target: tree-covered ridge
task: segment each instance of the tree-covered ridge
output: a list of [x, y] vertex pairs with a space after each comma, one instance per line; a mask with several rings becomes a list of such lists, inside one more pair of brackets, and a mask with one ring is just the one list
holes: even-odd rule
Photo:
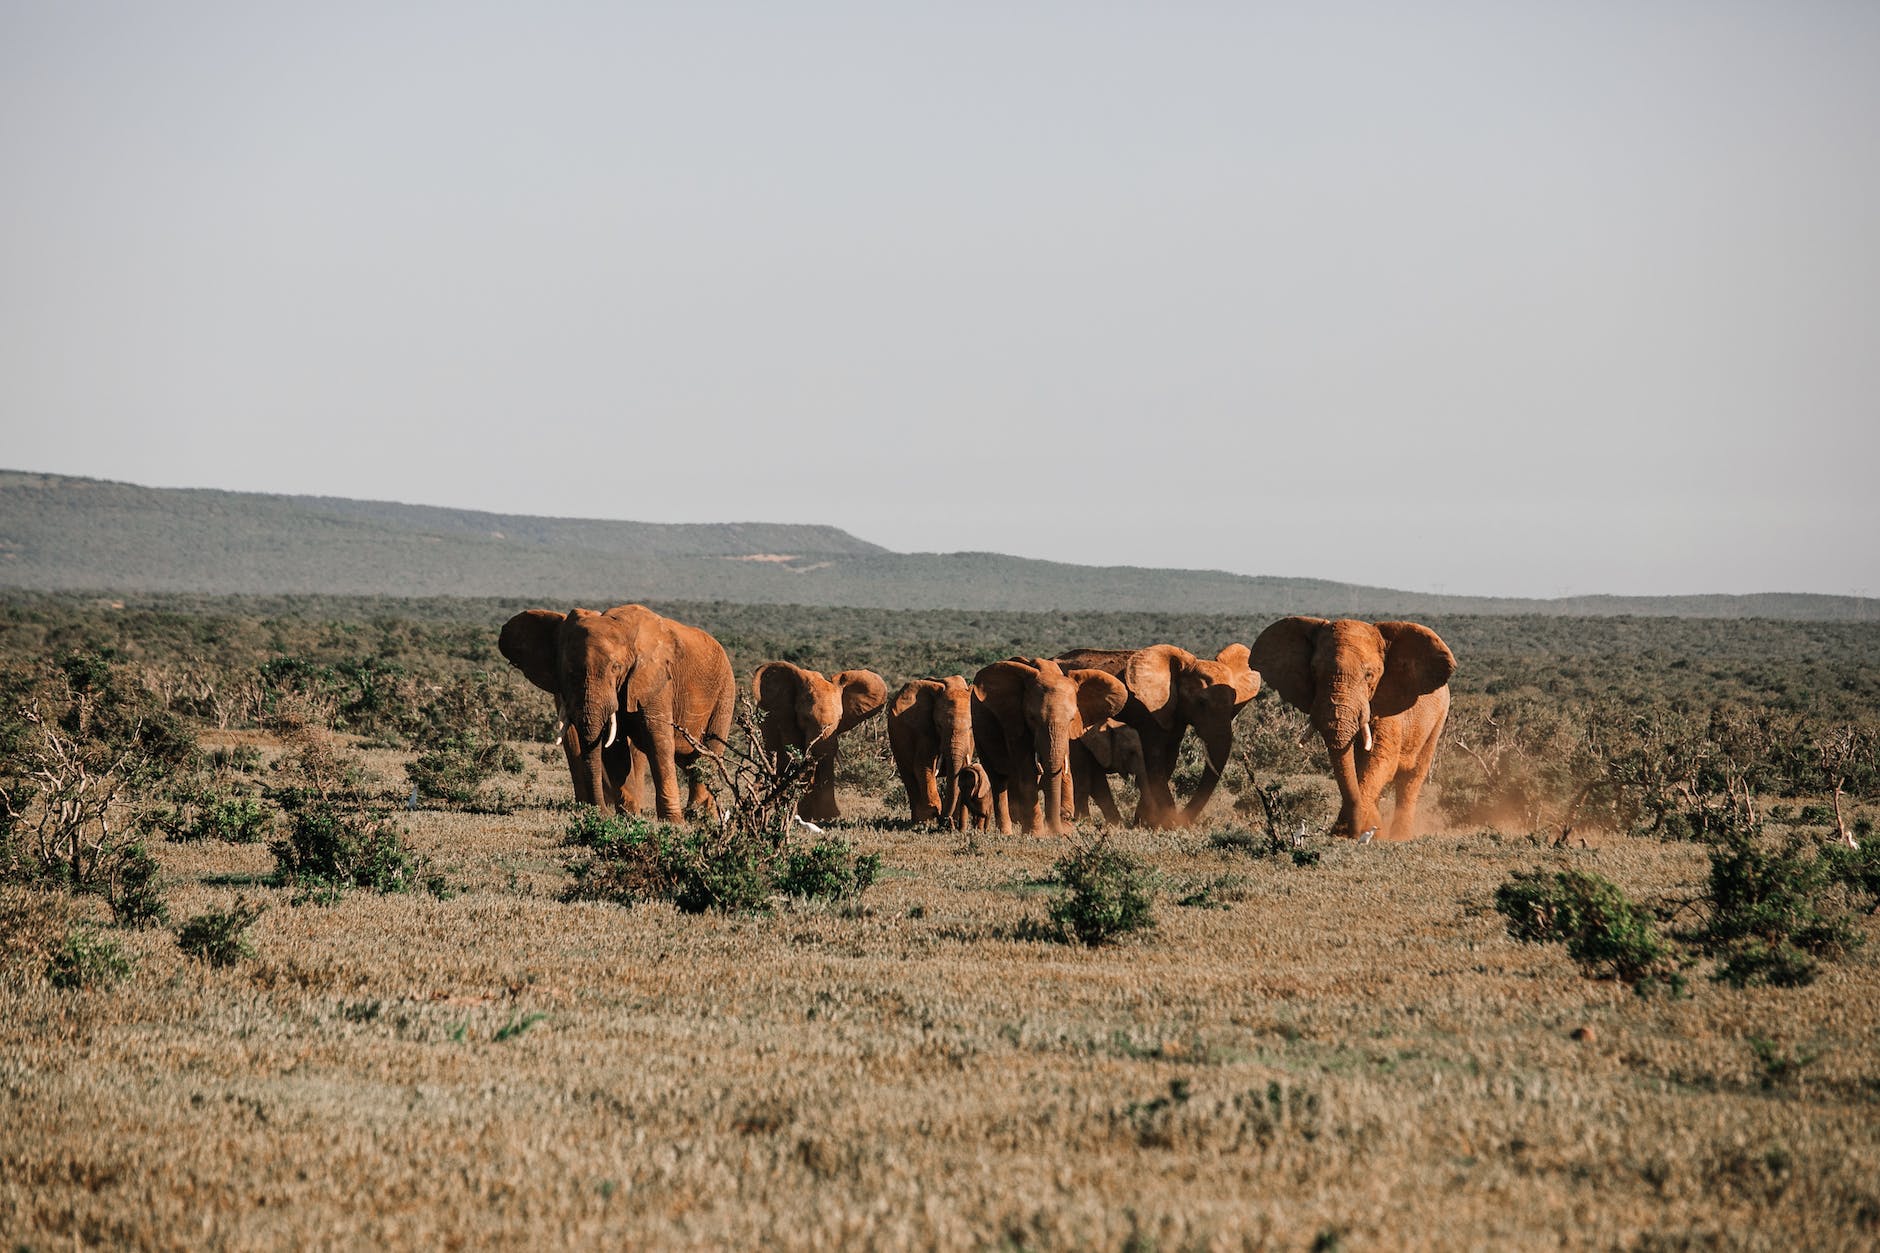
[[1069, 564], [980, 552], [894, 553], [832, 527], [759, 523], [673, 524], [529, 517], [336, 498], [153, 488], [69, 477], [0, 471], [0, 587], [48, 591], [417, 597], [497, 597], [598, 605], [656, 600], [893, 609], [1028, 612], [1187, 612], [1275, 617], [1295, 613], [1382, 618], [1460, 614], [1880, 620], [1880, 600], [1797, 594], [1659, 597], [1591, 596], [1544, 600], [1437, 595], [1308, 579], [1240, 575], [1217, 571]]

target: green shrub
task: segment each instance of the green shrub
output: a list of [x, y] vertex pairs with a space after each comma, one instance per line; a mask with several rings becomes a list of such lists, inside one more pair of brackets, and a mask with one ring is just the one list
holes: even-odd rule
[[628, 905], [647, 900], [668, 900], [689, 914], [714, 909], [729, 912], [749, 912], [767, 908], [776, 853], [767, 845], [730, 831], [690, 830], [636, 816], [600, 816], [596, 810], [583, 810], [569, 824], [564, 842], [593, 849], [593, 857], [568, 865], [574, 880], [565, 894], [569, 900], [604, 900]]
[[261, 843], [272, 834], [276, 811], [257, 795], [214, 787], [185, 787], [174, 791], [175, 804], [153, 816], [152, 825], [173, 842], [192, 842], [211, 840], [239, 844]]
[[855, 855], [852, 847], [846, 840], [835, 838], [820, 841], [804, 850], [790, 851], [774, 881], [777, 890], [788, 895], [813, 898], [846, 899], [858, 896], [874, 883], [879, 873], [881, 857], [874, 853]]
[[298, 886], [305, 895], [299, 899], [331, 900], [342, 889], [357, 887], [381, 893], [405, 893], [422, 884], [429, 870], [426, 861], [405, 847], [402, 830], [384, 813], [369, 809], [356, 809], [333, 802], [304, 798], [288, 815], [288, 832], [269, 846], [277, 862], [270, 881], [276, 886]]
[[1628, 899], [1616, 885], [1596, 874], [1575, 869], [1551, 873], [1540, 869], [1515, 875], [1495, 892], [1495, 909], [1505, 917], [1508, 934], [1519, 942], [1563, 942], [1569, 954], [1590, 975], [1615, 978], [1642, 990], [1668, 979], [1675, 991], [1683, 982], [1672, 967], [1672, 953], [1644, 910]]
[[167, 920], [168, 910], [162, 895], [159, 864], [141, 842], [127, 847], [122, 857], [117, 860], [106, 894], [117, 925], [138, 929], [158, 925]]
[[246, 929], [265, 912], [265, 905], [249, 905], [244, 898], [239, 897], [228, 910], [207, 912], [192, 916], [177, 931], [178, 944], [184, 953], [217, 967], [226, 967], [255, 954], [245, 935]]
[[71, 990], [117, 982], [128, 976], [131, 961], [119, 951], [116, 941], [82, 925], [70, 930], [46, 966], [46, 977], [55, 988]]
[[1813, 841], [1795, 835], [1778, 842], [1765, 837], [1760, 827], [1743, 819], [1727, 825], [1710, 851], [1705, 898], [1711, 912], [1696, 938], [1705, 951], [1722, 959], [1714, 977], [1735, 986], [1762, 984], [1790, 987], [1812, 983], [1818, 968], [1816, 958], [1842, 956], [1863, 941], [1846, 914], [1828, 899], [1843, 867], [1857, 879], [1862, 862], [1836, 860], [1832, 853], [1819, 853]]
[[507, 744], [470, 731], [459, 731], [442, 738], [404, 767], [418, 797], [466, 808], [505, 806], [506, 798], [485, 798], [482, 793], [484, 783], [498, 771], [511, 774], [521, 773], [524, 764], [520, 756]]
[[1047, 914], [1057, 939], [1097, 946], [1134, 931], [1152, 929], [1156, 924], [1152, 914], [1153, 872], [1143, 861], [1100, 842], [1069, 854], [1054, 864], [1054, 876], [1069, 891], [1050, 906]]
[[1880, 908], [1880, 844], [1871, 839], [1872, 833], [1870, 824], [1858, 849], [1839, 844], [1828, 845], [1821, 854], [1829, 878], [1843, 886], [1870, 913]]

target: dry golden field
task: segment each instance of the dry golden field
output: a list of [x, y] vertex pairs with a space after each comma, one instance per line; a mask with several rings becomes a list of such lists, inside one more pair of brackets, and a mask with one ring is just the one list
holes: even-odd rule
[[[0, 1226], [12, 1247], [557, 1247], [1165, 1249], [1873, 1248], [1880, 1238], [1880, 944], [1872, 943], [1803, 989], [1734, 991], [1699, 977], [1681, 1001], [1584, 978], [1559, 948], [1514, 944], [1489, 901], [1510, 872], [1558, 862], [1590, 865], [1645, 900], [1692, 893], [1705, 867], [1700, 847], [1636, 839], [1556, 853], [1521, 838], [1438, 833], [1406, 846], [1327, 844], [1317, 867], [1215, 849], [1202, 835], [1115, 834], [1163, 875], [1156, 932], [1096, 951], [1019, 938], [1042, 913], [1057, 842], [993, 836], [966, 853], [957, 835], [878, 826], [882, 802], [845, 793], [849, 839], [884, 856], [885, 877], [850, 909], [781, 901], [767, 916], [683, 916], [670, 907], [563, 903], [566, 812], [536, 806], [501, 817], [420, 811], [404, 816], [410, 840], [464, 890], [450, 899], [351, 892], [335, 906], [299, 905], [257, 882], [273, 864], [264, 846], [159, 843], [173, 917], [264, 898], [254, 958], [222, 971], [183, 957], [168, 929], [121, 933], [135, 970], [116, 987], [55, 991], [33, 939], [100, 905], [89, 899], [10, 897], [12, 932], [0, 972]], [[565, 771], [527, 747], [532, 800], [564, 795]], [[1174, 903], [1210, 880], [1226, 909]], [[369, 760], [389, 784], [403, 757], [380, 751]]]

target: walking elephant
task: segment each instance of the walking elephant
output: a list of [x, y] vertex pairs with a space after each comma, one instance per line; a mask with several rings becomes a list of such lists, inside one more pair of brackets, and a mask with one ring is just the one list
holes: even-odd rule
[[830, 821], [841, 816], [834, 792], [839, 737], [882, 710], [886, 700], [886, 683], [877, 673], [863, 669], [843, 671], [831, 678], [782, 660], [761, 665], [753, 677], [753, 692], [762, 715], [763, 748], [775, 757], [791, 750], [808, 754], [814, 761], [810, 784], [798, 803], [798, 815], [809, 821]]
[[[1246, 645], [1229, 644], [1210, 661], [1171, 644], [1161, 644], [1133, 650], [1074, 649], [1057, 657], [1061, 665], [1094, 668], [1124, 680], [1130, 696], [1118, 718], [1139, 734], [1145, 764], [1135, 821], [1137, 825], [1163, 828], [1189, 825], [1197, 819], [1216, 790], [1232, 749], [1234, 718], [1259, 692], [1262, 677], [1250, 663]], [[1184, 807], [1176, 801], [1171, 783], [1184, 733], [1193, 727], [1207, 755], [1202, 778]]]
[[1416, 834], [1416, 801], [1431, 766], [1450, 703], [1448, 683], [1456, 664], [1452, 652], [1433, 630], [1415, 623], [1289, 617], [1269, 625], [1253, 644], [1252, 662], [1285, 702], [1307, 713], [1325, 743], [1343, 802], [1332, 833], [1355, 837], [1379, 830], [1378, 803], [1385, 789], [1395, 783], [1396, 806], [1386, 840], [1408, 840]]
[[907, 795], [914, 823], [942, 820], [958, 826], [958, 798], [954, 783], [974, 756], [970, 689], [964, 677], [956, 675], [941, 679], [914, 679], [903, 686], [890, 703], [887, 714], [887, 733], [896, 768]]
[[1085, 818], [1093, 801], [1106, 820], [1116, 823], [1122, 820], [1109, 788], [1108, 775], [1115, 774], [1130, 778], [1139, 789], [1143, 787], [1146, 765], [1139, 732], [1113, 717], [1098, 727], [1090, 729], [1070, 744], [1068, 762], [1076, 818]]
[[[979, 671], [972, 682], [972, 724], [975, 744], [996, 793], [1005, 793], [1007, 814], [1014, 814], [1026, 833], [1068, 834], [1070, 830], [1068, 762], [1070, 742], [1115, 716], [1129, 697], [1122, 681], [1099, 670], [1084, 668], [1066, 670], [1053, 660], [1017, 658], [988, 665]], [[1009, 815], [1000, 830], [1009, 831]]]
[[561, 739], [577, 800], [608, 811], [636, 812], [640, 804], [636, 756], [651, 776], [659, 819], [676, 822], [688, 812], [717, 813], [711, 792], [702, 779], [692, 779], [689, 803], [681, 804], [680, 771], [703, 753], [722, 753], [734, 713], [736, 683], [725, 649], [707, 632], [663, 617], [642, 605], [624, 605], [601, 612], [578, 608], [565, 614], [535, 608], [512, 617], [501, 630], [498, 649], [532, 684], [555, 697]]
[[952, 784], [957, 824], [963, 830], [974, 831], [987, 830], [995, 819], [1003, 826], [1009, 825], [1009, 817], [1001, 813], [1000, 804], [1004, 795], [995, 793], [988, 773], [982, 764], [974, 761], [958, 771]]

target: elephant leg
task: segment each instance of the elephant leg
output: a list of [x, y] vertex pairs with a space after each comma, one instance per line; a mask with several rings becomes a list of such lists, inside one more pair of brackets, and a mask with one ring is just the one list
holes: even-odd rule
[[674, 734], [670, 720], [649, 714], [645, 720], [647, 743], [644, 750], [649, 766], [655, 795], [657, 816], [663, 821], [679, 822], [684, 820], [684, 808], [675, 753]]
[[1093, 802], [1107, 822], [1120, 825], [1122, 820], [1105, 772], [1098, 770], [1091, 773], [1088, 782], [1088, 791], [1085, 804], [1078, 811], [1078, 817], [1087, 816], [1089, 802]]
[[1418, 798], [1432, 768], [1441, 731], [1446, 720], [1446, 709], [1415, 753], [1405, 753], [1395, 778], [1396, 805], [1392, 820], [1390, 838], [1398, 841], [1415, 838]]
[[897, 763], [897, 770], [909, 802], [912, 821], [917, 824], [934, 820], [942, 814], [943, 807], [933, 764], [930, 760], [917, 768], [911, 763]]
[[813, 767], [810, 785], [798, 802], [798, 814], [806, 820], [814, 822], [832, 821], [840, 816], [835, 796], [836, 759], [834, 752], [817, 756]]
[[1144, 735], [1143, 739], [1144, 773], [1139, 785], [1140, 798], [1134, 818], [1134, 825], [1155, 829], [1166, 829], [1175, 825], [1177, 808], [1170, 782], [1175, 765], [1173, 749], [1162, 738]]
[[1354, 741], [1341, 751], [1328, 744], [1334, 774], [1342, 799], [1340, 813], [1332, 829], [1332, 835], [1356, 837], [1379, 826], [1376, 806], [1377, 782], [1369, 773], [1369, 766], [1376, 754], [1363, 754]]
[[1203, 732], [1198, 726], [1196, 731], [1203, 744], [1206, 760], [1201, 780], [1183, 812], [1183, 826], [1191, 825], [1196, 821], [1216, 790], [1227, 765], [1232, 745], [1232, 730], [1231, 725]]
[[1012, 826], [1007, 780], [1002, 776], [993, 776], [992, 781], [992, 806], [998, 832], [1002, 835], [1010, 835]]
[[688, 780], [688, 795], [685, 812], [688, 820], [704, 820], [718, 826], [721, 815], [714, 795], [708, 783], [700, 759], [706, 754], [698, 753], [690, 756], [679, 763]]
[[604, 807], [612, 802], [604, 799], [604, 792], [595, 790], [593, 764], [580, 750], [578, 731], [570, 725], [564, 728], [562, 742], [576, 800], [580, 803]]

